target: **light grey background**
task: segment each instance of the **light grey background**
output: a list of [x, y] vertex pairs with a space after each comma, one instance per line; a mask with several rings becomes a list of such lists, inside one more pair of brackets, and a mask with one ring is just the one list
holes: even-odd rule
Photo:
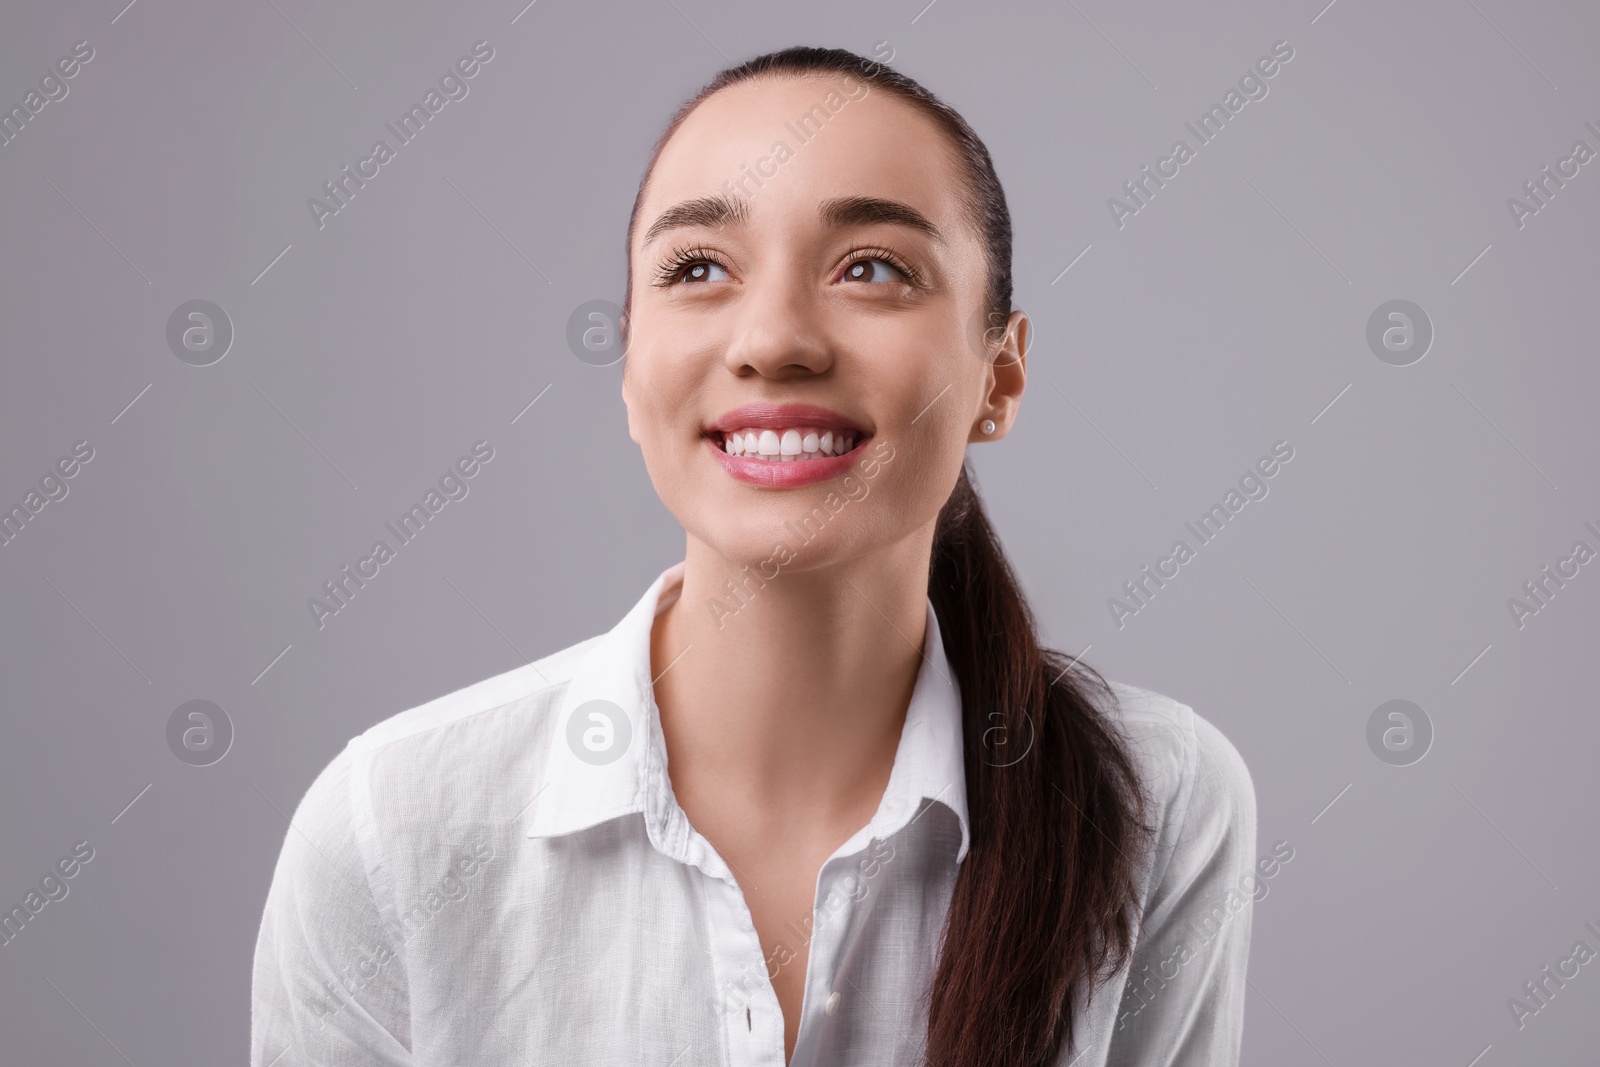
[[[1519, 229], [1506, 202], [1581, 139], [1600, 151], [1600, 16], [1592, 5], [1474, 0], [1188, 5], [906, 3], [753, 5], [719, 2], [406, 4], [7, 3], [0, 28], [0, 104], [9, 109], [80, 39], [95, 56], [1, 153], [0, 505], [10, 508], [80, 439], [95, 456], [1, 553], [0, 904], [9, 909], [80, 839], [96, 856], [0, 955], [0, 1026], [7, 1062], [226, 1063], [246, 1057], [250, 952], [288, 812], [344, 741], [382, 718], [610, 627], [683, 547], [627, 435], [616, 367], [587, 366], [565, 347], [567, 316], [586, 300], [622, 298], [625, 221], [648, 148], [676, 105], [724, 64], [798, 42], [878, 52], [962, 110], [992, 149], [1016, 224], [1016, 298], [1038, 330], [1021, 422], [1005, 442], [973, 449], [982, 491], [1052, 643], [1119, 679], [1170, 693], [1217, 723], [1246, 757], [1258, 789], [1262, 854], [1281, 838], [1296, 850], [1256, 909], [1245, 1063], [1591, 1064], [1600, 1031], [1600, 961], [1589, 965], [1519, 1030], [1506, 1002], [1600, 923], [1595, 794], [1600, 563], [1588, 565], [1520, 630], [1505, 602], [1600, 524], [1595, 303], [1600, 160], [1589, 164]], [[469, 489], [319, 631], [305, 604], [480, 438], [496, 451]], [[1105, 605], [1280, 439], [1296, 450], [1269, 488], [1121, 629]], [[495, 51], [469, 86], [319, 231], [306, 205], [481, 38]], [[1296, 54], [1227, 128], [1120, 229], [1106, 204], [1281, 39]], [[190, 767], [167, 749], [167, 717], [192, 698], [224, 707], [237, 736], [223, 761]], [[193, 298], [221, 305], [237, 334], [221, 362], [194, 368], [167, 349], [167, 317]], [[1436, 732], [1426, 759], [1396, 768], [1368, 750], [1367, 717], [1395, 697], [1420, 704]], [[1367, 348], [1367, 316], [1397, 297], [1420, 304], [1436, 330], [1425, 359], [1395, 368]]]

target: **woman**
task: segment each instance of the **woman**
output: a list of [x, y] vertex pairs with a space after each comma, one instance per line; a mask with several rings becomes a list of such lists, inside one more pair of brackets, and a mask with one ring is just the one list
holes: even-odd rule
[[656, 146], [629, 220], [623, 399], [656, 492], [687, 531], [686, 551], [611, 632], [386, 720], [352, 741], [307, 791], [277, 866], [256, 951], [253, 1062], [356, 1064], [1227, 1064], [1238, 1058], [1254, 877], [1255, 802], [1249, 774], [1230, 742], [1186, 705], [1100, 676], [1039, 645], [1033, 621], [965, 469], [966, 446], [1001, 439], [1015, 422], [1025, 381], [1029, 319], [1011, 308], [1010, 217], [987, 150], [958, 115], [906, 77], [848, 52], [796, 47], [724, 71], [678, 113]]

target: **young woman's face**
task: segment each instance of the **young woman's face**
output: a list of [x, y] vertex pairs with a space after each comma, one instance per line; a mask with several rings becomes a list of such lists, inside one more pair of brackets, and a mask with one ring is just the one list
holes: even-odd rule
[[[689, 533], [727, 558], [773, 577], [777, 568], [803, 570], [863, 556], [931, 524], [954, 485], [969, 441], [998, 439], [1008, 429], [1021, 391], [1026, 320], [1016, 312], [999, 350], [984, 339], [985, 250], [959, 202], [967, 188], [947, 137], [913, 106], [857, 77], [832, 75], [777, 78], [737, 85], [708, 98], [683, 122], [658, 156], [639, 211], [631, 251], [631, 303], [623, 392], [631, 431], [661, 499]], [[978, 430], [985, 417], [997, 423], [992, 435]]]

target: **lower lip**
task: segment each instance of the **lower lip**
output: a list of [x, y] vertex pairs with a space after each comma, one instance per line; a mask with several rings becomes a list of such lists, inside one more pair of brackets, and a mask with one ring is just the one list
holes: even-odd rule
[[839, 456], [822, 459], [779, 461], [758, 460], [732, 455], [707, 436], [704, 442], [731, 477], [751, 485], [773, 488], [790, 488], [812, 484], [839, 476], [849, 470], [854, 464], [856, 455], [864, 448], [867, 438], [861, 439], [851, 451]]

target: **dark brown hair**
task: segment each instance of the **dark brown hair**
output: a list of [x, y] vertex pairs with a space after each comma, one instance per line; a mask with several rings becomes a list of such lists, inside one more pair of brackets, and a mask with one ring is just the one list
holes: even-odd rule
[[[1147, 843], [1146, 804], [1135, 767], [1114, 724], [1091, 697], [1116, 698], [1099, 672], [1039, 644], [1035, 620], [964, 466], [937, 519], [928, 590], [962, 695], [965, 773], [970, 817], [970, 848], [956, 879], [931, 992], [925, 1062], [932, 1067], [1047, 1067], [1075, 1046], [1070, 1006], [1126, 963], [1132, 943], [1138, 857]], [[915, 81], [877, 62], [840, 49], [796, 47], [764, 55], [722, 71], [679, 109], [655, 145], [638, 190], [628, 228], [629, 282], [624, 308], [631, 307], [631, 242], [649, 175], [662, 149], [683, 120], [710, 95], [738, 83], [766, 77], [847, 74], [899, 95], [943, 129], [967, 183], [962, 204], [987, 249], [986, 340], [995, 345], [1011, 312], [1011, 224], [1005, 197], [986, 147], [962, 117]]]

